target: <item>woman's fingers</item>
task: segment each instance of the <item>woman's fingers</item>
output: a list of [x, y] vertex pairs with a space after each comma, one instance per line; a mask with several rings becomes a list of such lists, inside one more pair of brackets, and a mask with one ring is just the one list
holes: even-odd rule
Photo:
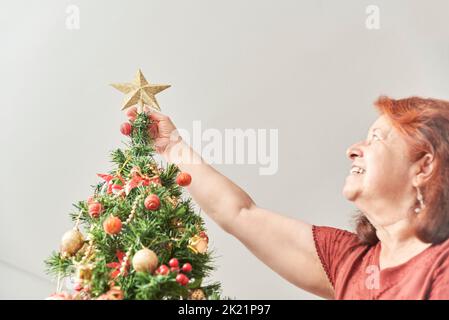
[[158, 112], [153, 111], [148, 114], [148, 115], [151, 120], [156, 121], [160, 121], [164, 120], [168, 118], [167, 116], [163, 114]]

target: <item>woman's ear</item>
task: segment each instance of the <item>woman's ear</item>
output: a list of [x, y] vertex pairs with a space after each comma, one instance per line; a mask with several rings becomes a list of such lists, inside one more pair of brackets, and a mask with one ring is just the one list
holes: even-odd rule
[[429, 180], [432, 175], [434, 168], [434, 158], [432, 154], [428, 153], [426, 153], [423, 157], [418, 160], [414, 165], [416, 168], [413, 184], [416, 187], [422, 186], [424, 184]]

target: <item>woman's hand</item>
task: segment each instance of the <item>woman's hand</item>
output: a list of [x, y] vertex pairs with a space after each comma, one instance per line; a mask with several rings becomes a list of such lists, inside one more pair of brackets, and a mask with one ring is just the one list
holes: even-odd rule
[[182, 140], [175, 126], [171, 120], [168, 116], [158, 112], [151, 111], [147, 113], [153, 124], [150, 126], [149, 133], [152, 139], [154, 139], [154, 145], [157, 153], [165, 156], [171, 147], [177, 143]]

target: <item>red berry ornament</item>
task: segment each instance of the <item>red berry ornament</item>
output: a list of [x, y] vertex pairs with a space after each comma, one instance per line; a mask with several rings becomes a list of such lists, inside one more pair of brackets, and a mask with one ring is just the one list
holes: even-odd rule
[[185, 263], [182, 267], [182, 271], [188, 273], [192, 271], [192, 267], [190, 263]]
[[176, 277], [176, 281], [180, 284], [184, 286], [188, 284], [189, 280], [189, 279], [186, 275], [182, 274], [178, 274]]
[[103, 209], [102, 205], [98, 202], [91, 202], [91, 203], [88, 207], [88, 211], [90, 216], [93, 218], [97, 218], [102, 213]]
[[131, 124], [128, 122], [126, 122], [121, 125], [120, 130], [123, 135], [129, 136], [131, 134], [132, 128]]
[[185, 172], [181, 172], [177, 177], [176, 179], [176, 183], [181, 186], [186, 186], [190, 185], [192, 179], [190, 175], [191, 174], [189, 174]]
[[151, 194], [147, 196], [144, 202], [145, 207], [149, 210], [154, 211], [159, 209], [160, 205], [160, 200], [158, 196], [154, 194]]
[[126, 111], [126, 115], [130, 121], [135, 121], [135, 120], [137, 117], [137, 109], [136, 107], [132, 107], [130, 108]]
[[112, 235], [116, 234], [120, 232], [122, 227], [122, 223], [120, 219], [119, 218], [114, 216], [109, 216], [103, 223], [103, 228], [106, 233]]
[[156, 273], [162, 275], [167, 275], [170, 271], [170, 270], [167, 265], [164, 264], [162, 265], [157, 269]]
[[178, 259], [174, 258], [172, 258], [169, 262], [169, 266], [172, 267], [179, 267], [179, 263]]

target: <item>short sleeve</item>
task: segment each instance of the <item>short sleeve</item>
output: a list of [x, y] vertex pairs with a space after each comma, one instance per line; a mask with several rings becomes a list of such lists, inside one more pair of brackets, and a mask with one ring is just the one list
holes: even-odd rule
[[439, 266], [435, 273], [430, 292], [429, 297], [430, 300], [449, 300], [449, 262], [446, 255], [443, 263]]
[[316, 251], [323, 267], [332, 285], [335, 290], [335, 279], [341, 268], [345, 259], [355, 246], [361, 244], [356, 234], [350, 232], [345, 230], [329, 227], [312, 225], [312, 230]]

